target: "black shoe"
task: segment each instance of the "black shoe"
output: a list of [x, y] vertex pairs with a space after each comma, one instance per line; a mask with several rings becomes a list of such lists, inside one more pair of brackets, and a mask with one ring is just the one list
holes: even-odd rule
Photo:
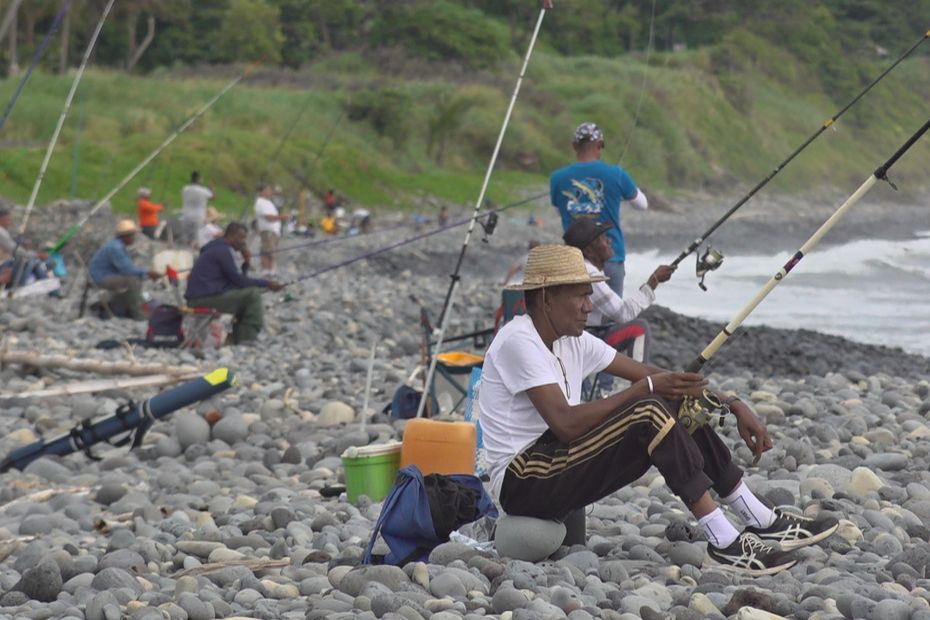
[[778, 544], [782, 550], [792, 550], [818, 543], [833, 534], [838, 528], [839, 523], [836, 518], [828, 516], [813, 518], [775, 508], [775, 522], [767, 528], [747, 527], [745, 530], [756, 535], [764, 542], [768, 544]]
[[725, 548], [718, 548], [708, 544], [704, 566], [754, 576], [772, 575], [792, 567], [798, 561], [788, 552], [778, 550], [762, 541], [754, 534], [743, 531], [732, 544]]

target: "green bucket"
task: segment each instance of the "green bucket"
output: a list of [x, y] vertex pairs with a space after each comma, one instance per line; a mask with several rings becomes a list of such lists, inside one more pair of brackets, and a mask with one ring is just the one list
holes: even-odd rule
[[373, 501], [380, 501], [385, 498], [393, 485], [399, 468], [400, 458], [400, 441], [392, 444], [349, 449], [341, 455], [344, 470], [348, 502], [355, 503], [361, 495], [366, 495]]

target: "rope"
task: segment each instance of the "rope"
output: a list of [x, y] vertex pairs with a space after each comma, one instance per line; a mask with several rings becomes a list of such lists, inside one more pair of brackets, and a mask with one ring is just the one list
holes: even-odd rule
[[[50, 29], [41, 42], [31, 61], [30, 65], [18, 84], [16, 89], [10, 101], [7, 105], [0, 120], [0, 130], [3, 127], [15, 104], [23, 91], [26, 84], [37, 65], [39, 60], [47, 48], [52, 36], [57, 29], [62, 19], [67, 12], [73, 0], [65, 0], [61, 8], [56, 15]], [[15, 37], [15, 32], [10, 34]]]

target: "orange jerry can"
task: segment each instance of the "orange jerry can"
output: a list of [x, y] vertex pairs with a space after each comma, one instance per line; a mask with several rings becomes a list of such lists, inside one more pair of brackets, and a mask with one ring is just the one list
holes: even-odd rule
[[435, 473], [446, 475], [451, 474], [474, 474], [477, 436], [475, 424], [469, 422], [449, 421], [438, 421], [429, 419], [417, 418], [408, 421], [405, 427], [400, 459], [400, 468], [412, 464], [417, 466], [424, 475]]

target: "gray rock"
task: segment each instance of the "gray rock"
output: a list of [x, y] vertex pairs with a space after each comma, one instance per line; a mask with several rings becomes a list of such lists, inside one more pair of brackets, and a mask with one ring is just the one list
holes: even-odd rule
[[178, 600], [178, 604], [188, 615], [188, 620], [212, 620], [215, 616], [213, 607], [208, 603], [203, 602], [194, 594], [185, 592], [181, 594]]
[[103, 569], [113, 567], [122, 569], [131, 572], [142, 572], [145, 568], [145, 561], [139, 553], [130, 549], [121, 549], [106, 554], [98, 561], [98, 569]]
[[530, 601], [522, 591], [509, 587], [501, 587], [495, 593], [492, 599], [492, 605], [495, 612], [499, 614], [509, 611], [513, 611], [527, 606]]
[[143, 590], [142, 585], [136, 580], [134, 576], [125, 570], [120, 568], [111, 567], [103, 569], [96, 574], [92, 583], [92, 587], [96, 590], [101, 591], [120, 588], [128, 588], [138, 596]]
[[897, 471], [905, 469], [908, 465], [908, 458], [905, 454], [891, 453], [879, 453], [868, 456], [865, 460], [865, 466], [886, 471]]
[[672, 542], [669, 549], [668, 554], [669, 559], [675, 564], [679, 566], [683, 566], [689, 564], [696, 567], [700, 567], [703, 563], [705, 554], [704, 550], [700, 545], [693, 543], [678, 541], [680, 542]]
[[28, 464], [23, 471], [24, 473], [37, 476], [52, 482], [57, 482], [62, 483], [70, 481], [73, 475], [71, 471], [64, 466], [46, 457], [42, 457]]
[[495, 535], [495, 546], [500, 556], [530, 562], [535, 562], [545, 559], [557, 550], [565, 536], [566, 529], [564, 524], [556, 521], [545, 520], [526, 517], [506, 515], [498, 519]]
[[94, 500], [103, 505], [108, 506], [122, 498], [126, 494], [127, 490], [125, 486], [121, 484], [116, 484], [111, 483], [107, 484], [103, 484], [95, 495]]
[[202, 443], [207, 443], [210, 439], [210, 426], [204, 418], [194, 413], [183, 413], [175, 417], [175, 436], [179, 442], [183, 451], [191, 446]]
[[50, 602], [55, 601], [62, 589], [63, 582], [59, 567], [55, 562], [46, 560], [41, 563], [36, 567], [26, 571], [21, 580], [17, 589], [23, 592], [31, 599], [42, 602]]
[[352, 569], [342, 577], [337, 586], [339, 590], [354, 597], [359, 595], [368, 583], [375, 582], [383, 584], [394, 592], [401, 590], [403, 586], [409, 584], [409, 579], [401, 568], [390, 565], [380, 565], [376, 566], [359, 566]]
[[219, 439], [230, 445], [233, 445], [247, 437], [249, 433], [249, 429], [244, 417], [238, 414], [233, 414], [225, 416], [215, 423], [212, 429], [212, 435], [214, 439]]
[[[467, 562], [472, 558], [476, 556], [482, 556], [481, 552], [465, 544], [454, 542], [447, 542], [439, 545], [432, 550], [429, 556], [429, 563], [434, 564], [447, 565], [456, 560], [461, 560]], [[313, 529], [318, 530], [315, 524]]]
[[112, 615], [112, 611], [108, 614], [106, 610], [116, 610], [116, 620], [119, 620], [120, 614], [120, 605], [115, 595], [109, 591], [103, 591], [93, 596], [93, 597], [87, 605], [85, 611], [85, 616], [86, 620], [113, 620]]
[[453, 574], [447, 572], [443, 572], [430, 580], [429, 587], [430, 592], [437, 598], [449, 597], [452, 598], [460, 598], [466, 596], [466, 589], [461, 580]]
[[328, 427], [353, 422], [355, 418], [355, 412], [353, 408], [343, 402], [337, 401], [330, 401], [323, 406], [316, 420], [317, 424], [322, 427]]

